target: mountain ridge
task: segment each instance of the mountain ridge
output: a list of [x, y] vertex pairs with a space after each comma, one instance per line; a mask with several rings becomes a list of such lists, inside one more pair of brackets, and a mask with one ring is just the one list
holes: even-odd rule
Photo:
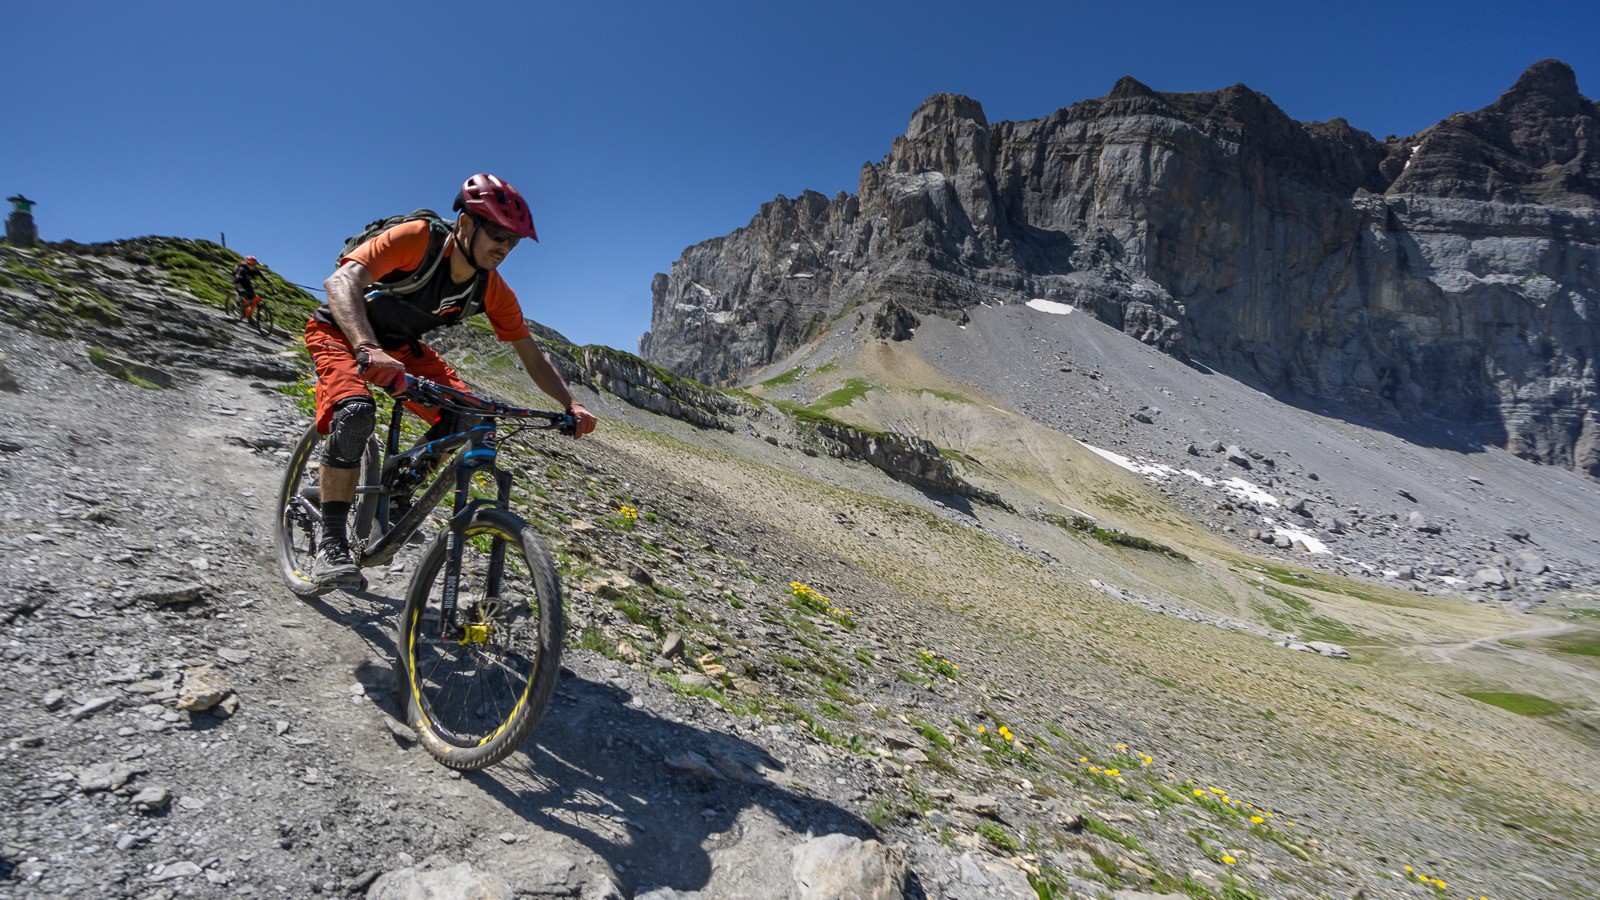
[[859, 312], [880, 314], [958, 318], [975, 304], [1045, 299], [1073, 304], [1162, 351], [1259, 383], [1290, 402], [1343, 406], [1362, 416], [1399, 422], [1433, 420], [1479, 430], [1484, 441], [1532, 460], [1600, 476], [1600, 390], [1592, 361], [1600, 355], [1600, 322], [1589, 310], [1600, 296], [1600, 146], [1600, 120], [1564, 62], [1538, 62], [1494, 104], [1472, 114], [1457, 114], [1411, 138], [1380, 142], [1342, 121], [1297, 124], [1264, 96], [1239, 85], [1213, 92], [1162, 94], [1126, 77], [1107, 95], [1028, 121], [989, 123], [976, 100], [937, 94], [921, 105], [882, 161], [864, 165], [857, 194], [779, 196], [742, 229], [691, 247], [652, 286], [652, 329], [640, 341], [644, 358], [711, 384], [735, 384]]

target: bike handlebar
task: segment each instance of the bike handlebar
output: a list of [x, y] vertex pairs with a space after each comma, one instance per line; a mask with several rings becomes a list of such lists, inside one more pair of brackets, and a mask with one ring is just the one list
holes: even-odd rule
[[395, 399], [415, 402], [422, 405], [480, 417], [542, 419], [549, 424], [533, 427], [552, 428], [570, 434], [575, 429], [576, 419], [572, 414], [517, 407], [407, 374], [404, 389], [394, 393]]

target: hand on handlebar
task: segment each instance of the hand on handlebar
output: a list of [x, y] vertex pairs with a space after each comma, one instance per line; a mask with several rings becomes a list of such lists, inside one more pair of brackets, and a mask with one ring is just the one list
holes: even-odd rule
[[579, 438], [594, 431], [597, 423], [596, 417], [580, 404], [574, 402], [568, 411], [574, 418], [573, 435], [575, 439]]
[[404, 390], [406, 386], [404, 366], [380, 347], [369, 345], [364, 345], [356, 350], [356, 357], [361, 375], [367, 381], [378, 385], [391, 393], [397, 393]]

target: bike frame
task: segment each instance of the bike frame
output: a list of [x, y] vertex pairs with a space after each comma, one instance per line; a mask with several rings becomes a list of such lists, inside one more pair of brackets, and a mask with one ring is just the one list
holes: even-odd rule
[[[408, 388], [398, 396], [390, 417], [378, 485], [358, 485], [357, 493], [379, 493], [380, 497], [374, 517], [382, 533], [368, 546], [359, 549], [359, 564], [363, 567], [387, 564], [418, 529], [452, 486], [450, 476], [454, 475], [453, 508], [447, 532], [447, 558], [440, 619], [442, 640], [457, 638], [456, 610], [466, 526], [478, 509], [488, 506], [509, 510], [513, 476], [497, 467], [497, 437], [494, 419], [505, 416], [546, 418], [550, 427], [570, 427], [571, 416], [508, 407], [490, 403], [483, 408], [447, 402], [438, 403], [439, 408], [489, 420], [443, 438], [400, 451], [401, 423], [405, 410], [399, 398], [414, 392], [436, 394], [422, 398], [430, 405], [451, 395], [438, 396], [443, 387], [408, 377]], [[403, 517], [391, 526], [388, 520], [388, 511], [396, 477], [412, 465], [451, 454]], [[485, 589], [488, 596], [498, 596], [504, 568], [505, 541], [494, 539]], [[496, 496], [494, 500], [470, 497], [472, 477], [481, 472], [489, 472], [496, 481]]]

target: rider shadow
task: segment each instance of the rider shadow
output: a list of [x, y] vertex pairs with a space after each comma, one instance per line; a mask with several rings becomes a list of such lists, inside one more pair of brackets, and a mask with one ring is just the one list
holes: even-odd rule
[[[609, 864], [626, 896], [663, 887], [681, 891], [703, 890], [712, 878], [713, 853], [762, 825], [744, 812], [756, 809], [795, 833], [843, 834], [863, 839], [883, 839], [872, 825], [838, 805], [793, 791], [769, 780], [785, 768], [768, 750], [732, 734], [678, 722], [638, 705], [628, 690], [582, 677], [564, 666], [551, 704], [521, 752], [486, 770], [465, 774], [466, 779], [534, 827], [579, 843]], [[346, 592], [341, 599], [309, 598], [307, 604], [324, 616], [350, 629], [368, 645], [372, 664], [359, 665], [355, 674], [365, 687], [368, 700], [397, 721], [404, 721], [388, 660], [394, 659], [395, 600], [375, 592]], [[766, 877], [788, 877], [788, 857], [756, 862]], [[913, 873], [905, 897], [926, 897]]]
[[[713, 853], [762, 826], [744, 812], [756, 808], [795, 833], [841, 833], [865, 840], [879, 837], [871, 824], [833, 803], [798, 793], [767, 780], [784, 766], [761, 747], [731, 734], [675, 721], [633, 705], [628, 691], [564, 671], [552, 706], [521, 754], [500, 765], [468, 776], [473, 783], [534, 826], [580, 843], [611, 865], [626, 896], [663, 887], [686, 892], [704, 889], [712, 878]], [[781, 859], [740, 860], [769, 877], [787, 877], [789, 862], [786, 852]], [[916, 886], [906, 896], [923, 896]]]

